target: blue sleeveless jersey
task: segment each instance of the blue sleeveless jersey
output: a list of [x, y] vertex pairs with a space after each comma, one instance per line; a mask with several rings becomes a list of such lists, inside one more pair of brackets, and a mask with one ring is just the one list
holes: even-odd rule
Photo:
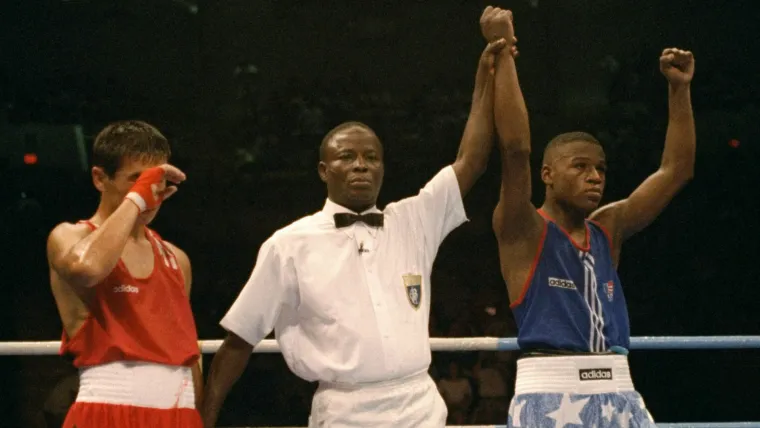
[[613, 346], [628, 348], [630, 337], [628, 313], [619, 278], [614, 267], [608, 238], [604, 230], [594, 222], [586, 221], [588, 248], [582, 248], [574, 243], [566, 232], [549, 218], [546, 223], [541, 245], [536, 256], [533, 274], [528, 280], [521, 299], [513, 303], [512, 308], [518, 328], [518, 344], [522, 350], [541, 349], [556, 349], [580, 352], [607, 352]]

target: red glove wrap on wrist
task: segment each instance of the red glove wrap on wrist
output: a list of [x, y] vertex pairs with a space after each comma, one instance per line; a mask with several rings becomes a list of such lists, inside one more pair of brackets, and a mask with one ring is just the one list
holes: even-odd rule
[[134, 184], [125, 198], [136, 204], [141, 213], [157, 207], [161, 204], [162, 198], [157, 194], [158, 185], [164, 180], [165, 174], [165, 170], [161, 167], [153, 167], [143, 171]]

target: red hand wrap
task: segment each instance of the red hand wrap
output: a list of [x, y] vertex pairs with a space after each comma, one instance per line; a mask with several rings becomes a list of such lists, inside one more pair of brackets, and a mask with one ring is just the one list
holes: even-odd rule
[[141, 212], [156, 208], [163, 200], [158, 196], [157, 191], [158, 185], [164, 180], [165, 172], [163, 168], [159, 167], [154, 167], [145, 170], [142, 172], [126, 196], [126, 198], [135, 203]]

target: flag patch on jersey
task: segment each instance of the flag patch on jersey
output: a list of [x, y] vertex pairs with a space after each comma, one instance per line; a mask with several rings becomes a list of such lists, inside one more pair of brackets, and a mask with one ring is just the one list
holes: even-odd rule
[[614, 286], [614, 282], [612, 281], [608, 281], [606, 284], [606, 293], [609, 301], [611, 302], [613, 299]]
[[405, 274], [407, 275], [403, 275], [403, 280], [405, 288], [407, 298], [409, 302], [414, 309], [418, 309], [420, 306], [422, 297], [421, 282], [421, 275]]

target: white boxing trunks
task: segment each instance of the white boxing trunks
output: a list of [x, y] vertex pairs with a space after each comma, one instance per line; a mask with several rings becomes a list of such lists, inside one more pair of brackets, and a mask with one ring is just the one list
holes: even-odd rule
[[524, 358], [518, 361], [515, 395], [510, 405], [507, 427], [529, 427], [533, 428], [575, 426], [606, 428], [651, 428], [656, 426], [641, 397], [635, 390], [631, 378], [626, 355], [591, 355], [587, 356], [556, 356]]

